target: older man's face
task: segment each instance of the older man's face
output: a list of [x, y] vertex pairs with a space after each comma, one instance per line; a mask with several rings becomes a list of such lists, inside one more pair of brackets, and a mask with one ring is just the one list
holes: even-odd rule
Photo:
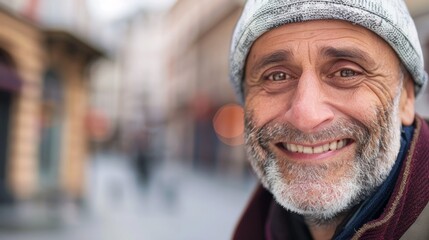
[[388, 44], [371, 32], [361, 27], [342, 21], [311, 21], [302, 23], [290, 24], [271, 30], [258, 39], [251, 48], [246, 64], [245, 80], [246, 144], [253, 166], [265, 186], [272, 192], [279, 203], [290, 210], [322, 220], [331, 218], [348, 209], [369, 195], [386, 177], [394, 164], [400, 145], [400, 123], [408, 125], [413, 122], [413, 92], [412, 84], [404, 79], [398, 58]]

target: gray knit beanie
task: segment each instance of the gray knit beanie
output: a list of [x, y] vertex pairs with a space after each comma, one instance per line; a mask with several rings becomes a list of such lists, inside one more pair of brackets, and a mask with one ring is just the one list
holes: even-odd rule
[[233, 35], [230, 56], [230, 77], [236, 92], [240, 100], [244, 102], [242, 83], [244, 76], [244, 68], [247, 56], [254, 41], [264, 33], [274, 28], [285, 24], [312, 20], [331, 19], [345, 20], [364, 27], [370, 30], [378, 35], [382, 38], [395, 50], [402, 62], [413, 77], [415, 84], [416, 96], [420, 93], [426, 84], [428, 76], [424, 70], [423, 56], [416, 29], [413, 21], [403, 0], [283, 0], [248, 0], [237, 24]]

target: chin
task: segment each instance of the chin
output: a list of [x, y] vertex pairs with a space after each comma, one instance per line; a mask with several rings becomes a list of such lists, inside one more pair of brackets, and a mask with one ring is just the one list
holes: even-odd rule
[[[328, 221], [337, 217], [357, 204], [369, 194], [361, 189], [358, 179], [358, 174], [348, 174], [332, 181], [325, 180], [321, 177], [318, 179], [305, 179], [305, 176], [298, 177], [292, 180], [285, 180], [289, 177], [281, 173], [275, 161], [269, 161], [270, 163], [265, 172], [265, 176], [261, 178], [263, 184], [274, 196], [277, 202], [286, 209], [312, 219], [322, 222]], [[321, 173], [321, 169], [327, 170], [324, 166], [319, 169], [300, 169], [304, 172], [307, 172], [306, 176], [312, 175], [323, 176], [327, 173]]]

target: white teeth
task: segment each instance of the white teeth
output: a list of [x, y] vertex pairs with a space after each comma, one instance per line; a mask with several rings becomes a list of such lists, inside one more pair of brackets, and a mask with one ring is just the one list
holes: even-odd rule
[[333, 142], [331, 142], [330, 145], [330, 150], [336, 150], [337, 148], [337, 141]]
[[317, 146], [319, 147], [314, 147], [313, 149], [313, 153], [316, 153], [314, 154], [318, 153], [322, 153], [323, 151], [323, 146]]
[[290, 148], [292, 152], [297, 152], [298, 150], [297, 146], [294, 144], [290, 144]]
[[340, 141], [342, 140], [338, 141], [337, 145], [337, 149], [341, 149], [344, 145], [344, 141]]
[[346, 145], [346, 140], [342, 139], [344, 140], [340, 140], [329, 143], [327, 143], [323, 145], [315, 147], [312, 147], [294, 144], [288, 143], [284, 143], [283, 146], [284, 147], [289, 151], [294, 153], [315, 154], [323, 153], [324, 152], [338, 150], [342, 148]]
[[323, 151], [325, 152], [329, 150], [330, 148], [330, 144], [328, 143], [326, 144], [324, 144], [323, 147]]
[[304, 145], [303, 149], [303, 153], [308, 154], [312, 154], [313, 152], [313, 148], [311, 147], [305, 147]]

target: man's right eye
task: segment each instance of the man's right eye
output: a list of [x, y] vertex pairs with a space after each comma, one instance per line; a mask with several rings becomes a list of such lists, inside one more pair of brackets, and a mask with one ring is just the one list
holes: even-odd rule
[[291, 78], [292, 77], [284, 72], [283, 72], [278, 71], [276, 72], [271, 73], [265, 77], [266, 80], [277, 81], [281, 81], [286, 80]]

